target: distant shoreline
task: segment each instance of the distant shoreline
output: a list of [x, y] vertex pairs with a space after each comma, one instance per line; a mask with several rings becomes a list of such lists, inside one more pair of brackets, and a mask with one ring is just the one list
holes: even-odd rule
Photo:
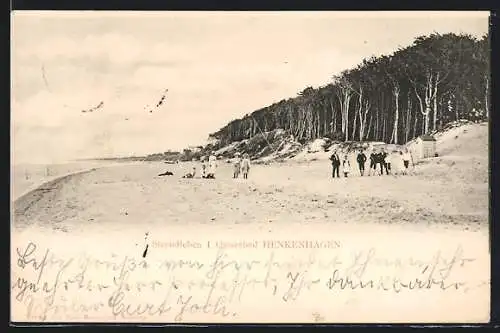
[[91, 168], [72, 172], [57, 176], [52, 177], [47, 180], [42, 181], [42, 182], [32, 186], [16, 197], [11, 201], [15, 204], [20, 201], [43, 188], [49, 186], [54, 186], [68, 178], [77, 175], [92, 172], [100, 168], [95, 166], [95, 168]]
[[[113, 163], [102, 163], [103, 161], [93, 161], [96, 162], [101, 162], [101, 164], [87, 165], [78, 165], [78, 163], [82, 163], [83, 161], [78, 162], [72, 161], [70, 162], [66, 162], [47, 164], [32, 163], [34, 164], [25, 163], [15, 164], [10, 167], [23, 169], [23, 167], [29, 166], [28, 171], [30, 167], [35, 166], [41, 168], [48, 168], [50, 169], [57, 165], [67, 166], [68, 165], [76, 164], [76, 168], [69, 168], [64, 172], [55, 174], [51, 176], [32, 176], [34, 180], [32, 183], [26, 186], [21, 186], [22, 190], [19, 190], [20, 195], [16, 193], [11, 183], [11, 202], [14, 203], [33, 192], [35, 192], [49, 184], [57, 183], [67, 177], [90, 172], [103, 168], [113, 166]], [[11, 182], [15, 183], [20, 181], [11, 169]], [[91, 160], [87, 160], [87, 162], [92, 162]]]
[[138, 162], [145, 161], [143, 160], [147, 157], [109, 157], [105, 158], [94, 158], [76, 159], [69, 162], [88, 162], [95, 161], [99, 162], [104, 161], [111, 161], [128, 162], [132, 161], [134, 162]]

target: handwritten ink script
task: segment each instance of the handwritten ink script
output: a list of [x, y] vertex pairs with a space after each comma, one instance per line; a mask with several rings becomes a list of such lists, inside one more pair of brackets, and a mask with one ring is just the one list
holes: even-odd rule
[[[206, 260], [191, 258], [165, 257], [158, 261], [149, 258], [112, 255], [107, 258], [97, 258], [85, 253], [68, 257], [31, 242], [16, 249], [13, 260], [11, 296], [18, 315], [28, 321], [63, 321], [88, 319], [94, 321], [122, 321], [153, 320], [165, 322], [178, 322], [201, 321], [209, 317], [213, 321], [228, 321], [240, 318], [251, 309], [281, 307], [285, 309], [306, 304], [317, 308], [329, 302], [342, 306], [367, 293], [371, 293], [371, 299], [382, 299], [387, 296], [417, 294], [419, 298], [425, 298], [426, 293], [456, 293], [465, 294], [477, 286], [465, 274], [475, 262], [475, 258], [468, 258], [461, 245], [453, 252], [444, 254], [439, 251], [423, 258], [382, 256], [373, 248], [356, 251], [344, 251], [335, 249], [319, 255], [313, 251], [299, 258], [281, 255], [271, 250], [254, 257], [240, 256], [230, 251], [218, 249]], [[311, 310], [315, 321], [324, 320], [323, 315]]]

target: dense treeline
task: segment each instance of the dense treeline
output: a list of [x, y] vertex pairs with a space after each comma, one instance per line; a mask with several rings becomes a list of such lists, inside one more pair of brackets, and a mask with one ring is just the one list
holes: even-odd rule
[[434, 34], [416, 38], [412, 45], [398, 50], [391, 55], [366, 59], [354, 69], [346, 70], [333, 77], [332, 83], [316, 89], [308, 87], [297, 96], [263, 108], [230, 123], [209, 137], [220, 147], [232, 142], [250, 138], [257, 134], [278, 129], [283, 129], [301, 143], [320, 137], [325, 137], [345, 141], [382, 141], [392, 143], [404, 143], [419, 135], [438, 129], [450, 121], [464, 119], [476, 121], [486, 119], [489, 113], [490, 79], [490, 46], [488, 35], [478, 40], [470, 35]]

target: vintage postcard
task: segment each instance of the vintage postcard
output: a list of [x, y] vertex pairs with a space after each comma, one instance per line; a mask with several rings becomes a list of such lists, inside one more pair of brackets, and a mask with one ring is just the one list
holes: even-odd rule
[[489, 173], [490, 52], [489, 12], [166, 12], [20, 11], [12, 13], [11, 200], [11, 322], [193, 323], [487, 323], [490, 316]]

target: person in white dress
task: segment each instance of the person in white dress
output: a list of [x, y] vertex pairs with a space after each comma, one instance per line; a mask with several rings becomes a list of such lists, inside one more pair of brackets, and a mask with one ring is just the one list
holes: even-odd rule
[[241, 171], [243, 174], [243, 178], [246, 179], [248, 178], [248, 174], [250, 169], [250, 159], [248, 154], [245, 154], [241, 162]]
[[213, 154], [211, 154], [208, 161], [208, 169], [209, 167], [207, 178], [215, 178], [215, 175], [217, 167], [217, 163], [216, 156]]
[[344, 177], [348, 177], [348, 176], [351, 171], [350, 162], [347, 155], [346, 154], [342, 162], [342, 166], [344, 175]]
[[202, 178], [206, 178], [207, 176], [207, 164], [204, 157], [202, 157], [201, 160], [201, 176]]
[[413, 159], [411, 154], [407, 148], [406, 148], [404, 153], [402, 153], [402, 157], [404, 166], [404, 170], [403, 174], [408, 174], [410, 162], [410, 160], [412, 164], [414, 167]]
[[395, 171], [396, 169], [396, 174], [400, 174], [402, 175], [406, 174], [405, 171], [405, 166], [403, 157], [404, 155], [402, 151], [398, 151], [400, 152], [393, 158], [394, 165]]
[[233, 178], [238, 178], [241, 170], [241, 159], [239, 154], [237, 153], [234, 158], [233, 161]]

